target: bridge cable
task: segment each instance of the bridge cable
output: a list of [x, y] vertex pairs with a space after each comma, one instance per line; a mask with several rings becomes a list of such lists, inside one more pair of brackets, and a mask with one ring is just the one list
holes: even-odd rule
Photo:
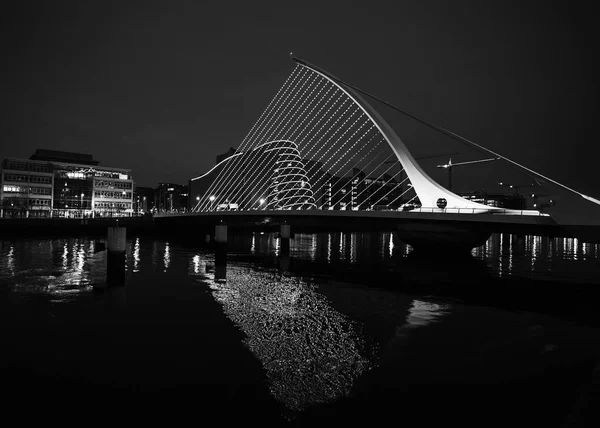
[[342, 80], [335, 77], [322, 69], [294, 56], [290, 54], [292, 60], [295, 62], [322, 73], [333, 80], [367, 96], [427, 126], [443, 134], [464, 144], [474, 147], [498, 157], [520, 168], [555, 184], [580, 196], [587, 200], [600, 205], [600, 200], [594, 198], [586, 195], [556, 181], [542, 174], [537, 172], [491, 150], [461, 136], [447, 129], [418, 117], [384, 100]]

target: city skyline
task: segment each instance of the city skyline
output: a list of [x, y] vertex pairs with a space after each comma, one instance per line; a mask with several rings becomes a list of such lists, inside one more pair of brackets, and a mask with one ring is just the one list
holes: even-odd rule
[[[595, 46], [586, 35], [585, 10], [558, 9], [548, 5], [539, 10], [534, 4], [482, 6], [474, 2], [453, 3], [452, 7], [433, 1], [423, 4], [371, 3], [364, 10], [330, 2], [315, 8], [267, 2], [232, 10], [216, 3], [199, 5], [184, 1], [168, 7], [157, 2], [119, 4], [55, 2], [32, 10], [16, 10], [7, 24], [11, 37], [6, 41], [10, 59], [5, 86], [2, 157], [28, 157], [37, 147], [93, 154], [101, 163], [131, 169], [137, 185], [154, 187], [159, 181], [186, 184], [188, 179], [204, 173], [214, 165], [216, 156], [239, 144], [294, 66], [288, 56], [290, 50], [342, 79], [596, 198], [600, 197], [591, 148], [596, 79], [592, 55]], [[452, 161], [471, 160], [483, 156], [373, 102], [415, 156], [457, 152]], [[456, 187], [465, 187], [497, 166], [487, 166], [458, 171], [453, 180]], [[445, 186], [447, 173], [434, 167], [448, 159], [436, 158], [428, 172]]]

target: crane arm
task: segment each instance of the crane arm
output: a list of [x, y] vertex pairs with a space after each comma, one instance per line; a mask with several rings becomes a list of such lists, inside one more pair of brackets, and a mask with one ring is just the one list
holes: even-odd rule
[[452, 167], [457, 166], [465, 165], [470, 164], [486, 162], [502, 159], [499, 157], [495, 157], [497, 158], [492, 158], [479, 160], [463, 162], [456, 163], [452, 163], [451, 165]]

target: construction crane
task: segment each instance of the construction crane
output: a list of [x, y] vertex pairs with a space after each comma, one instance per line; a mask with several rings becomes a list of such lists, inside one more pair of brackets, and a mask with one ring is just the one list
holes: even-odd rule
[[462, 166], [472, 164], [487, 162], [493, 161], [501, 159], [500, 157], [494, 157], [496, 158], [491, 158], [471, 161], [455, 163], [452, 163], [451, 157], [447, 164], [437, 165], [438, 168], [448, 169], [448, 190], [452, 191], [452, 168], [458, 166]]

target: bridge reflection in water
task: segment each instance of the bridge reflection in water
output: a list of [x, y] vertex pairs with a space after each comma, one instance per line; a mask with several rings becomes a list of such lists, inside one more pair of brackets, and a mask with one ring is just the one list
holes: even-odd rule
[[[513, 276], [546, 279], [555, 279], [560, 278], [571, 282], [576, 281], [589, 282], [598, 281], [600, 273], [600, 244], [585, 243], [575, 238], [552, 237], [498, 233], [491, 236], [483, 246], [472, 249], [470, 253], [471, 257], [459, 257], [457, 269], [468, 267], [475, 260], [482, 261], [488, 274], [494, 277]], [[388, 263], [390, 269], [397, 269], [400, 274], [407, 263], [405, 258], [411, 254], [415, 257], [417, 253], [413, 247], [404, 243], [393, 233], [342, 232], [310, 234], [297, 233], [291, 241], [290, 258], [302, 261], [310, 260], [319, 264], [345, 262], [369, 267], [375, 264]], [[230, 244], [230, 252], [280, 256], [279, 238], [274, 233], [254, 233], [249, 235], [231, 237]], [[442, 254], [434, 263], [444, 263], [447, 258], [456, 262], [452, 254]], [[467, 264], [461, 267], [461, 261]]]

